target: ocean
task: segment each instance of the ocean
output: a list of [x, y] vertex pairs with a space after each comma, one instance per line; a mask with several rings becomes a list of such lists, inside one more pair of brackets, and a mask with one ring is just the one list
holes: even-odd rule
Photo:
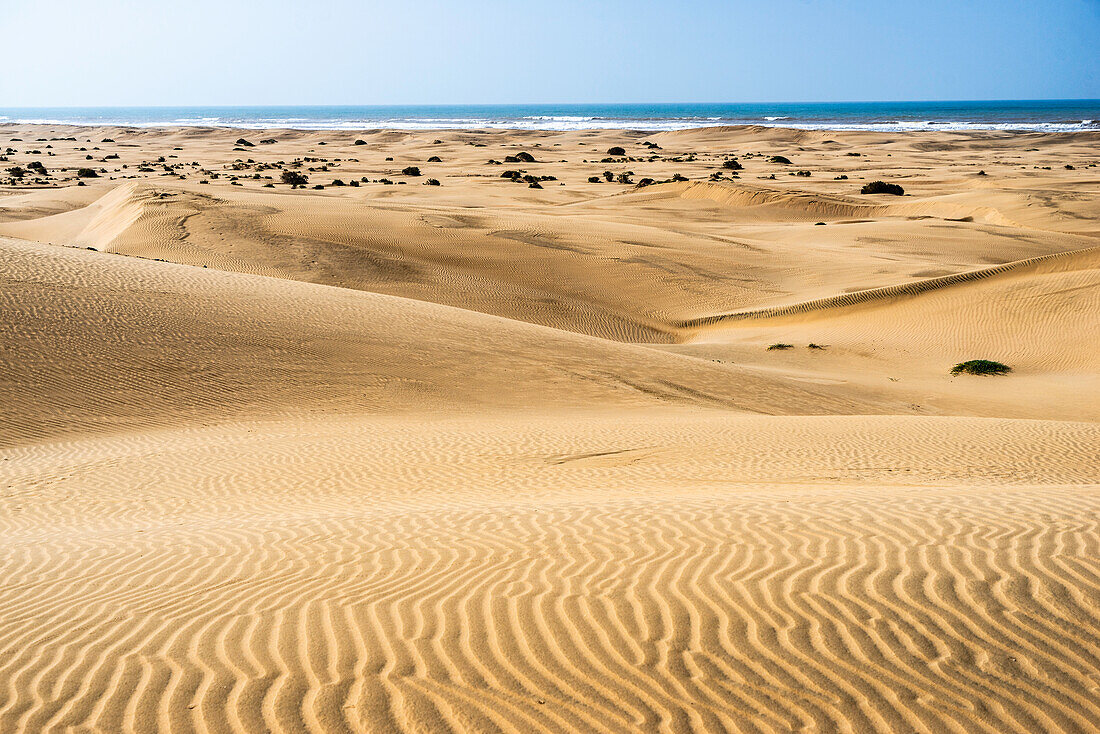
[[869, 102], [822, 103], [555, 104], [501, 105], [153, 107], [78, 107], [0, 108], [0, 123], [29, 123], [135, 126], [174, 126], [356, 130], [363, 129], [461, 129], [494, 128], [550, 130], [607, 129], [671, 130], [724, 125], [758, 125], [807, 129], [901, 131], [940, 130], [1075, 131], [1100, 129], [1100, 100], [1039, 100], [1033, 101]]

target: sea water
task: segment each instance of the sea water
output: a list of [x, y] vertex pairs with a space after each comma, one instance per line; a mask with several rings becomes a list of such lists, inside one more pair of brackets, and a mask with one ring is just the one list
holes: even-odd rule
[[581, 104], [356, 106], [127, 107], [0, 108], [0, 123], [33, 123], [132, 126], [171, 126], [355, 130], [372, 129], [460, 129], [501, 128], [538, 130], [631, 129], [658, 131], [729, 125], [756, 125], [805, 129], [899, 131], [944, 130], [1069, 131], [1100, 130], [1100, 100], [1041, 100], [1033, 101], [984, 101], [785, 103]]

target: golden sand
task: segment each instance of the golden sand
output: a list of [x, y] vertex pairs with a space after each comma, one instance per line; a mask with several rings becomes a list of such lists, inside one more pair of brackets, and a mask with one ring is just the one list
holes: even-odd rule
[[[1100, 729], [1100, 161], [1098, 134], [846, 133], [735, 127], [677, 132], [305, 132], [0, 125], [0, 145], [19, 149], [2, 168], [38, 158], [52, 174], [49, 184], [0, 187], [0, 731], [401, 731], [1090, 732]], [[967, 359], [995, 359], [1014, 368], [1006, 377], [950, 376], [950, 367]], [[310, 157], [299, 169], [324, 189], [290, 189], [269, 164]], [[663, 182], [644, 187], [586, 180], [607, 170]], [[859, 194], [862, 184], [879, 179], [904, 185], [906, 197]], [[736, 179], [707, 180], [731, 154], [745, 166]], [[545, 179], [540, 190], [499, 176], [518, 169]], [[634, 161], [601, 163], [611, 145], [623, 145]], [[79, 188], [71, 168], [106, 169]], [[492, 164], [525, 150], [540, 162]]]

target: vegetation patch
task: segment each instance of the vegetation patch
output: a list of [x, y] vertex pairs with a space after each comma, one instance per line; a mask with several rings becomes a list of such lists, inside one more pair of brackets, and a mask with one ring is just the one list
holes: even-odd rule
[[863, 186], [861, 190], [861, 194], [887, 194], [900, 196], [904, 194], [904, 190], [900, 185], [878, 181], [873, 181]]
[[1005, 375], [1012, 371], [1011, 367], [1002, 363], [994, 361], [981, 359], [965, 361], [956, 365], [949, 371], [953, 375], [966, 374], [983, 376], [992, 375]]

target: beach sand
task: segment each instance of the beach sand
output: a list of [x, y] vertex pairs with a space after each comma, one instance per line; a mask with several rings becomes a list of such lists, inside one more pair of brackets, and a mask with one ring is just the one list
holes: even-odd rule
[[[99, 128], [8, 124], [1, 126], [0, 243], [0, 731], [1019, 732], [1095, 732], [1100, 724], [1100, 133], [857, 133], [742, 127], [669, 132], [335, 131]], [[1006, 377], [951, 376], [952, 365], [975, 358], [1011, 365]], [[7, 168], [38, 160], [51, 176], [7, 180]], [[859, 193], [875, 179], [903, 185], [905, 196]], [[500, 176], [509, 169], [542, 179], [538, 188]], [[305, 189], [280, 182], [285, 169], [309, 176]], [[537, 162], [503, 162], [525, 151]], [[603, 180], [630, 171], [631, 184]]]

